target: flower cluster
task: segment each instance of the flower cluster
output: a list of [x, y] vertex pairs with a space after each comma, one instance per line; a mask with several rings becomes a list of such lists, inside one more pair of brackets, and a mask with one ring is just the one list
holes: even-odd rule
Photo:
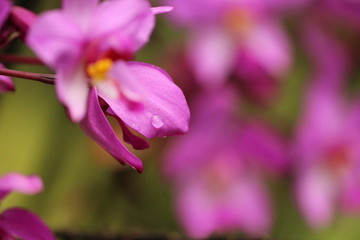
[[[250, 236], [261, 236], [269, 234], [274, 223], [275, 212], [271, 199], [271, 192], [266, 183], [282, 179], [290, 181], [294, 202], [310, 227], [314, 229], [323, 228], [329, 225], [338, 212], [345, 213], [359, 212], [360, 206], [359, 163], [360, 123], [360, 106], [357, 98], [350, 99], [346, 89], [354, 84], [347, 81], [351, 75], [354, 60], [359, 61], [356, 47], [351, 44], [359, 40], [359, 24], [360, 4], [354, 1], [330, 1], [234, 0], [184, 0], [180, 1], [164, 0], [165, 4], [174, 5], [174, 11], [167, 16], [175, 25], [185, 30], [186, 39], [179, 52], [175, 52], [174, 64], [169, 66], [177, 80], [184, 85], [192, 103], [192, 123], [188, 134], [175, 140], [164, 155], [164, 176], [169, 179], [174, 190], [176, 213], [186, 233], [194, 238], [203, 238], [215, 234], [241, 231]], [[295, 110], [289, 108], [289, 114], [279, 116], [279, 106], [296, 106], [282, 101], [292, 101], [297, 96], [301, 100], [298, 121], [285, 119], [287, 115], [295, 115]], [[305, 58], [309, 70], [307, 78], [296, 90], [289, 87], [301, 74], [296, 74], [296, 69]], [[263, 123], [265, 118], [272, 123]], [[300, 56], [296, 52], [307, 53]]]

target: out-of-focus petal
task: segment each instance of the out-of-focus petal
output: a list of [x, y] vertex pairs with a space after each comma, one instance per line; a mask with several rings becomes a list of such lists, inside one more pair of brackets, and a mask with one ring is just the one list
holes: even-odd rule
[[99, 104], [97, 93], [95, 88], [93, 88], [90, 93], [88, 104], [88, 111], [86, 117], [79, 123], [83, 131], [107, 151], [122, 164], [127, 164], [131, 166], [138, 171], [142, 173], [143, 165], [140, 159], [135, 156], [123, 145], [114, 132], [105, 115]]
[[0, 216], [0, 224], [1, 228], [5, 229], [9, 234], [18, 238], [29, 240], [55, 240], [55, 237], [48, 227], [44, 223], [42, 220], [32, 213], [24, 209], [18, 208], [12, 208], [3, 212]]
[[173, 7], [171, 6], [162, 6], [158, 7], [153, 7], [151, 8], [152, 12], [152, 13], [156, 15], [157, 14], [165, 13], [169, 12], [173, 10]]
[[251, 122], [253, 123], [244, 124], [242, 132], [239, 137], [239, 147], [244, 156], [257, 162], [259, 167], [261, 167], [267, 170], [272, 173], [278, 174], [283, 172], [287, 167], [287, 155], [285, 143], [278, 133], [269, 128], [267, 128], [263, 125], [256, 122]]
[[131, 51], [135, 51], [145, 44], [147, 42], [155, 24], [155, 18], [147, 1], [141, 0], [123, 0], [119, 1], [106, 1], [100, 4], [97, 8], [92, 18], [91, 29], [89, 33], [92, 38], [101, 38], [105, 36], [108, 37], [105, 44], [110, 44], [113, 49], [120, 50], [124, 50], [122, 45], [125, 43]]
[[79, 60], [82, 53], [82, 42], [83, 38], [81, 29], [68, 17], [61, 11], [50, 11], [39, 16], [30, 29], [26, 40], [28, 44], [37, 55], [47, 64], [56, 69], [63, 66], [67, 67], [72, 66]]
[[337, 185], [331, 180], [330, 176], [318, 169], [310, 169], [306, 172], [301, 172], [299, 176], [298, 181], [296, 185], [296, 197], [301, 210], [307, 220], [312, 226], [316, 228], [320, 228], [328, 224], [331, 220], [333, 216], [334, 212], [335, 197]]
[[137, 80], [137, 84], [143, 89], [144, 108], [142, 111], [129, 109], [126, 102], [108, 98], [102, 97], [110, 106], [113, 111], [129, 126], [148, 138], [168, 136], [169, 135], [181, 134], [187, 132], [188, 128], [190, 113], [184, 96], [180, 88], [176, 86], [169, 76], [161, 69], [152, 65], [138, 62], [131, 62], [127, 64], [127, 66]]
[[60, 101], [67, 109], [70, 117], [72, 121], [77, 122], [81, 121], [84, 117], [86, 113], [89, 90], [88, 82], [87, 77], [81, 66], [74, 69], [75, 68], [60, 70], [57, 72], [56, 85], [56, 89], [57, 95]]
[[[0, 75], [0, 93], [5, 92], [12, 91], [16, 90], [15, 89], [14, 85], [10, 77], [6, 76], [4, 76]], [[4, 67], [0, 62], [0, 68], [3, 68]]]
[[25, 39], [29, 29], [35, 21], [37, 17], [37, 15], [31, 11], [27, 9], [17, 6], [13, 6], [11, 10], [11, 20], [12, 24], [21, 35], [20, 35], [22, 39]]
[[62, 3], [64, 12], [76, 22], [85, 31], [90, 30], [89, 28], [88, 30], [89, 24], [90, 20], [91, 22], [91, 17], [99, 1], [100, 0], [63, 0]]
[[10, 1], [8, 0], [2, 0], [0, 4], [0, 29], [1, 29], [3, 24], [7, 18], [9, 14], [11, 7]]
[[0, 178], [0, 200], [4, 198], [5, 196], [14, 191], [26, 194], [35, 194], [41, 192], [43, 189], [43, 185], [41, 179], [37, 176], [25, 176], [21, 174], [17, 173], [10, 173], [5, 175]]
[[220, 30], [216, 29], [209, 29], [211, 30], [199, 31], [192, 39], [188, 51], [188, 58], [195, 73], [198, 80], [204, 88], [216, 88], [223, 84], [230, 74], [231, 68], [232, 70], [235, 56], [235, 46], [231, 39], [224, 33]]
[[[259, 24], [250, 31], [249, 34], [245, 35], [244, 42], [244, 46], [245, 51], [249, 53], [264, 69], [272, 75], [276, 77], [280, 77], [289, 69], [291, 62], [292, 58], [292, 54], [289, 43], [285, 33], [281, 28], [276, 22], [267, 21]], [[239, 68], [241, 71], [241, 60], [239, 63]]]
[[307, 48], [307, 53], [314, 67], [314, 80], [322, 84], [321, 88], [336, 91], [342, 88], [346, 82], [349, 69], [349, 57], [344, 46], [342, 46], [340, 41], [338, 41], [335, 37], [328, 34], [317, 24], [312, 21], [306, 21], [303, 27], [305, 47]]
[[227, 200], [231, 203], [231, 207], [229, 210], [237, 213], [237, 220], [241, 228], [249, 234], [255, 236], [260, 236], [268, 232], [270, 228], [271, 222], [271, 211], [269, 197], [265, 187], [260, 184], [256, 179], [249, 177], [245, 177], [240, 180], [238, 184], [233, 187], [232, 199]]

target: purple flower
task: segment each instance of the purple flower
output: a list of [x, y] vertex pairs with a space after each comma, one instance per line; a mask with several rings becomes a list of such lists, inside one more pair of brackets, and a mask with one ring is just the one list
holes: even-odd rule
[[[34, 51], [50, 66], [57, 72], [56, 87], [58, 98], [66, 106], [73, 121], [80, 122], [83, 130], [122, 163], [128, 163], [138, 170], [142, 171], [142, 163], [125, 148], [117, 138], [107, 121], [104, 112], [115, 117], [120, 121], [124, 134], [124, 139], [129, 142], [135, 142], [139, 140], [129, 131], [128, 126], [148, 138], [169, 136], [186, 132], [188, 128], [189, 112], [185, 98], [182, 92], [162, 69], [148, 64], [137, 62], [128, 62], [139, 48], [147, 42], [154, 26], [156, 14], [170, 11], [172, 7], [163, 7], [151, 8], [146, 0], [119, 0], [98, 2], [98, 0], [63, 0], [63, 9], [46, 12], [40, 16], [31, 29], [27, 41]], [[136, 149], [147, 147], [145, 140], [140, 140], [141, 145], [133, 144]]]
[[220, 90], [199, 100], [193, 109], [192, 125], [188, 134], [177, 139], [165, 156], [165, 173], [174, 184], [177, 213], [181, 223], [189, 236], [196, 238], [203, 238], [215, 233], [241, 230], [251, 235], [262, 235], [269, 230], [271, 223], [271, 206], [269, 194], [264, 183], [264, 173], [277, 175], [285, 168], [284, 151], [283, 145], [276, 135], [260, 124], [255, 122], [241, 123], [234, 121], [234, 117], [231, 112], [233, 104], [232, 94]]
[[[10, 239], [20, 238], [26, 240], [55, 240], [54, 236], [47, 226], [34, 214], [24, 209], [18, 208], [10, 208], [0, 214], [0, 239]], [[42, 180], [36, 176], [26, 176], [16, 173], [10, 173], [1, 177], [0, 178], [0, 201], [10, 193], [15, 191], [26, 194], [35, 194], [41, 192], [43, 188]]]
[[322, 32], [312, 24], [313, 28], [308, 28], [307, 37], [312, 57], [316, 62], [314, 75], [307, 94], [302, 117], [297, 128], [294, 150], [294, 170], [296, 174], [295, 192], [300, 209], [311, 226], [318, 228], [326, 226], [333, 218], [337, 210], [353, 213], [360, 210], [360, 174], [360, 101], [349, 103], [341, 92], [343, 88], [348, 68], [348, 60], [340, 44]]
[[256, 0], [237, 1], [227, 0], [221, 1], [209, 0], [194, 0], [172, 1], [167, 2], [174, 6], [174, 10], [171, 15], [175, 21], [189, 29], [190, 33], [187, 55], [198, 81], [206, 88], [217, 88], [233, 75], [244, 84], [256, 95], [260, 98], [268, 97], [274, 91], [273, 87], [288, 69], [291, 62], [291, 53], [289, 43], [285, 33], [277, 20], [270, 12], [265, 2]]

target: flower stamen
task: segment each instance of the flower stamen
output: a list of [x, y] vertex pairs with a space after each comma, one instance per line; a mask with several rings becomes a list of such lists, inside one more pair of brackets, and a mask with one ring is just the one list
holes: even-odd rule
[[103, 58], [105, 59], [101, 59], [93, 63], [91, 63], [87, 66], [86, 71], [89, 76], [95, 83], [97, 82], [101, 82], [105, 80], [107, 78], [108, 72], [111, 68], [113, 64], [113, 61], [109, 58]]

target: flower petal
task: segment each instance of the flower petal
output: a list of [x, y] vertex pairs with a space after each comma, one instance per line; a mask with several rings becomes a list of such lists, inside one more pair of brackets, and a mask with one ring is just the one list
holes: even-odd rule
[[106, 44], [111, 44], [111, 47], [120, 50], [125, 51], [128, 49], [123, 49], [125, 45], [133, 51], [139, 49], [143, 44], [147, 42], [151, 33], [155, 23], [155, 19], [148, 2], [143, 0], [123, 0], [119, 1], [103, 1], [96, 10], [93, 16], [93, 21], [91, 24], [91, 32], [89, 32], [92, 38], [100, 38], [105, 35], [109, 35], [107, 38]]
[[96, 89], [94, 87], [90, 92], [88, 104], [88, 111], [86, 117], [79, 123], [83, 131], [107, 151], [122, 164], [127, 164], [131, 166], [141, 173], [143, 169], [143, 165], [140, 159], [135, 156], [123, 145], [114, 132], [111, 126], [105, 116], [103, 111], [100, 106], [97, 95]]
[[32, 213], [24, 209], [18, 208], [12, 208], [3, 212], [0, 216], [0, 226], [6, 230], [10, 234], [18, 238], [29, 240], [55, 240], [55, 237], [48, 227], [44, 223], [42, 220]]
[[91, 20], [91, 17], [96, 8], [97, 4], [98, 4], [99, 0], [64, 0], [62, 1], [63, 5], [63, 9], [67, 15], [73, 19], [73, 20], [79, 24], [83, 30], [87, 31]]
[[[14, 91], [15, 89], [14, 85], [10, 77], [6, 76], [4, 76], [0, 75], [0, 93], [10, 91]], [[3, 68], [4, 67], [0, 62], [0, 68]]]
[[56, 89], [57, 95], [61, 103], [64, 104], [68, 111], [70, 117], [74, 122], [78, 122], [82, 120], [85, 116], [87, 107], [87, 102], [89, 91], [88, 80], [81, 66], [75, 68], [61, 69], [57, 72], [56, 83]]
[[51, 11], [39, 16], [30, 29], [26, 40], [28, 44], [37, 55], [47, 64], [56, 69], [63, 66], [73, 66], [76, 61], [81, 57], [82, 49], [81, 45], [82, 43], [82, 33], [80, 28], [65, 14], [61, 11]]
[[8, 0], [2, 0], [0, 4], [0, 29], [7, 18], [9, 14], [11, 7], [10, 1]]
[[17, 173], [10, 173], [5, 175], [0, 178], [0, 200], [4, 198], [5, 196], [14, 191], [22, 193], [32, 195], [30, 194], [35, 194], [41, 192], [43, 189], [43, 185], [41, 180], [38, 176], [32, 175], [34, 176], [27, 176]]
[[[244, 42], [244, 48], [246, 52], [251, 55], [253, 59], [257, 61], [268, 73], [275, 77], [282, 77], [289, 68], [292, 60], [292, 54], [290, 45], [287, 37], [285, 33], [277, 22], [266, 21], [268, 22], [259, 24], [250, 31], [249, 34], [245, 35]], [[239, 71], [241, 71], [241, 60], [239, 63]]]
[[301, 174], [296, 186], [296, 196], [302, 212], [309, 223], [314, 227], [319, 228], [324, 226], [329, 223], [333, 216], [334, 212], [336, 185], [332, 181], [330, 177], [320, 170], [311, 169], [306, 172]]
[[200, 31], [192, 38], [188, 52], [188, 58], [194, 69], [197, 79], [202, 85], [203, 87], [216, 88], [220, 85], [223, 84], [229, 75], [233, 65], [235, 55], [234, 54], [234, 45], [230, 38], [223, 32], [217, 29], [208, 29], [204, 31]]
[[157, 14], [165, 13], [169, 12], [173, 10], [173, 7], [171, 6], [161, 6], [159, 7], [152, 7], [151, 9], [152, 13], [156, 15]]
[[148, 138], [168, 136], [169, 135], [181, 134], [187, 131], [190, 115], [186, 100], [181, 90], [176, 86], [168, 75], [161, 69], [152, 65], [138, 62], [131, 62], [127, 64], [127, 66], [133, 75], [133, 79], [137, 79], [137, 81], [132, 83], [137, 85], [143, 92], [142, 94], [144, 107], [143, 111], [130, 109], [123, 100], [112, 99], [101, 96], [110, 106], [115, 113], [120, 118], [129, 126]]

